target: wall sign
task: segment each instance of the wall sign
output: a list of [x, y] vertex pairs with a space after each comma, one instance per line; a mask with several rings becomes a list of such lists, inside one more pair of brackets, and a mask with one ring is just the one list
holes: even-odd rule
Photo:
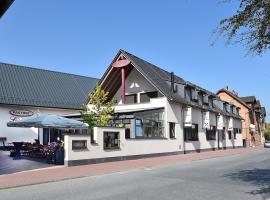
[[222, 115], [218, 115], [217, 118], [217, 129], [219, 130], [223, 130], [223, 128], [225, 125], [224, 126], [223, 116]]
[[210, 129], [210, 113], [208, 110], [207, 112], [203, 112], [203, 128], [208, 129]]
[[185, 127], [189, 127], [192, 126], [192, 108], [190, 107], [186, 108], [184, 108], [184, 125]]
[[231, 117], [230, 116], [229, 121], [228, 130], [231, 131], [233, 131], [233, 118]]
[[32, 111], [28, 110], [10, 110], [9, 113], [14, 116], [23, 117], [28, 117], [33, 115], [34, 113]]
[[15, 110], [10, 110], [9, 113], [11, 115], [10, 119], [13, 121], [21, 120], [23, 116], [24, 117], [29, 117], [34, 115], [33, 111], [27, 110], [22, 110], [19, 109]]

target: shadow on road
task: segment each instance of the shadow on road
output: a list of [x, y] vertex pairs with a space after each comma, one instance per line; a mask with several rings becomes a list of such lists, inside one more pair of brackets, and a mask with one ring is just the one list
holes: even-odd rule
[[230, 178], [233, 180], [239, 180], [244, 182], [249, 183], [257, 187], [258, 189], [251, 191], [248, 193], [255, 195], [260, 195], [265, 199], [270, 198], [270, 169], [262, 169], [254, 168], [256, 169], [248, 170], [241, 170], [241, 171], [228, 174], [224, 175], [224, 177], [229, 178]]

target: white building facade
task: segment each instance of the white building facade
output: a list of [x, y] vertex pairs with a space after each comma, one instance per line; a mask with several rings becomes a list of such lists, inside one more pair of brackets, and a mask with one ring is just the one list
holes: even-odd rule
[[117, 160], [132, 159], [145, 157], [195, 152], [242, 147], [242, 135], [241, 118], [239, 115], [239, 109], [223, 102], [214, 94], [179, 77], [165, 71], [135, 56], [124, 51], [120, 50], [110, 66], [101, 79], [100, 84], [103, 89], [109, 93], [108, 97], [115, 100], [115, 115], [112, 121], [112, 127], [104, 127], [94, 128], [92, 138], [87, 135], [81, 135], [69, 134], [65, 135], [65, 163], [68, 165], [74, 165], [94, 163]]

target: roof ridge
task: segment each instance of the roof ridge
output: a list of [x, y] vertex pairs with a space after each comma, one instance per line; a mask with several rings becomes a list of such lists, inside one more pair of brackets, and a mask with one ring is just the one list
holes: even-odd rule
[[27, 66], [23, 65], [19, 65], [10, 63], [0, 62], [0, 65], [10, 65], [14, 67], [20, 68], [33, 69], [31, 70], [43, 71], [57, 73], [69, 75], [73, 76], [77, 76], [86, 78], [90, 78], [99, 80], [99, 78], [86, 76], [77, 74], [75, 74], [64, 72], [51, 70], [42, 68], [32, 67]]
[[216, 94], [217, 94], [223, 91], [227, 93], [231, 96], [237, 100], [241, 103], [248, 108], [250, 108], [241, 98], [235, 95], [230, 91], [223, 88], [219, 90]]

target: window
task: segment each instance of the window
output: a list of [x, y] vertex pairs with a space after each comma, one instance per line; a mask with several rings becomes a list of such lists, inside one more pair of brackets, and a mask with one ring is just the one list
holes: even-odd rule
[[238, 130], [238, 133], [242, 134], [240, 133], [242, 133], [242, 129], [240, 127]]
[[232, 104], [230, 107], [230, 112], [233, 113], [234, 113], [234, 106]]
[[232, 139], [232, 131], [228, 131], [228, 138], [231, 139]]
[[210, 126], [210, 129], [206, 129], [206, 136], [207, 140], [216, 140], [216, 126]]
[[136, 132], [136, 138], [160, 138], [164, 137], [164, 119], [163, 121], [164, 110], [162, 109], [158, 110], [156, 110], [140, 112], [135, 114], [135, 118], [136, 118], [135, 122]]
[[204, 96], [203, 94], [203, 103], [205, 104], [209, 104], [209, 96], [205, 94]]
[[185, 89], [185, 97], [187, 100], [191, 100], [191, 88], [187, 87]]
[[104, 149], [119, 149], [120, 147], [119, 132], [104, 132]]
[[149, 92], [140, 94], [140, 101], [141, 103], [150, 102], [150, 99], [153, 98], [157, 98], [158, 96], [158, 92], [156, 91], [152, 92]]
[[128, 104], [133, 104], [137, 103], [137, 94], [133, 94], [131, 95], [126, 95], [125, 98], [126, 98], [125, 103]]
[[130, 128], [125, 128], [125, 137], [126, 139], [130, 139]]
[[240, 113], [240, 108], [237, 108], [236, 110], [236, 114], [239, 115]]
[[169, 128], [170, 138], [175, 138], [175, 123], [170, 122], [169, 124]]
[[191, 90], [192, 100], [197, 101], [198, 99], [198, 91], [197, 91], [194, 89]]
[[192, 124], [192, 126], [190, 127], [184, 127], [184, 140], [187, 141], [198, 141], [198, 124]]
[[72, 140], [72, 150], [83, 150], [87, 149], [87, 140]]

